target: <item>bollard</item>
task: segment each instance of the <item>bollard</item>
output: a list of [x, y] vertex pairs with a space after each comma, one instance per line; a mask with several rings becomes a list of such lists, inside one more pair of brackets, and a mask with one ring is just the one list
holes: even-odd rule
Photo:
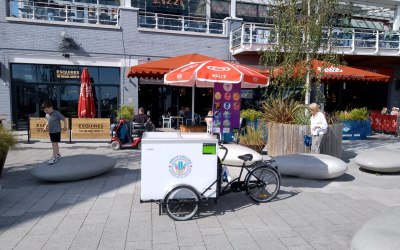
[[72, 117], [68, 118], [68, 126], [69, 134], [68, 132], [69, 136], [69, 142], [68, 140], [67, 144], [72, 144], [72, 118], [70, 118]]
[[27, 142], [24, 143], [27, 144], [32, 144], [31, 139], [30, 141], [31, 137], [30, 139], [31, 136], [31, 135], [30, 131], [31, 133], [30, 124], [30, 119], [28, 116], [27, 134], [28, 138]]

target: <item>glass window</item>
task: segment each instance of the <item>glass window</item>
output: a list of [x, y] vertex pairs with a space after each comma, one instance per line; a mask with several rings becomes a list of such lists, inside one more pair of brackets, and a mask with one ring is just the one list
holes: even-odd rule
[[114, 111], [118, 108], [119, 88], [119, 87], [97, 86], [95, 86], [94, 91], [95, 101], [98, 117], [106, 118], [107, 117], [113, 117]]
[[99, 84], [99, 67], [81, 67], [80, 70], [81, 74], [84, 68], [87, 68], [89, 73], [90, 79], [91, 84], [95, 84], [93, 85]]
[[221, 19], [228, 17], [229, 17], [230, 9], [230, 1], [216, 0], [212, 0], [211, 5], [211, 16], [212, 18]]
[[60, 87], [60, 112], [67, 117], [77, 117], [78, 102], [80, 93], [80, 86], [78, 85], [63, 85], [61, 86]]
[[99, 84], [108, 84], [119, 85], [120, 81], [120, 72], [119, 68], [103, 67], [99, 67], [99, 80], [100, 78]]
[[24, 64], [12, 64], [11, 66], [12, 76], [12, 80], [13, 82], [24, 83], [35, 83], [37, 80], [37, 70], [36, 65]]
[[99, 0], [99, 4], [104, 5], [110, 5], [119, 6], [120, 4], [120, 0]]

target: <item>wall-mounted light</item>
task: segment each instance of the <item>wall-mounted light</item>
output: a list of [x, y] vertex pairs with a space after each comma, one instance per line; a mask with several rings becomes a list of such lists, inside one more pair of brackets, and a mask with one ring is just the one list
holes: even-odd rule
[[67, 53], [63, 53], [62, 56], [66, 58], [69, 58], [70, 56], [71, 55]]

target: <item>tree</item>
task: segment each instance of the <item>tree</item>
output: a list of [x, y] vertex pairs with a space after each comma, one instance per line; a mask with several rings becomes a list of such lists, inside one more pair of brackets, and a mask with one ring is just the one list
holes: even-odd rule
[[[267, 49], [261, 52], [261, 64], [269, 66], [272, 66], [270, 74], [273, 79], [272, 84], [280, 93], [284, 90], [302, 89], [302, 95], [306, 104], [310, 103], [310, 93], [312, 86], [311, 79], [315, 85], [317, 102], [323, 102], [325, 98], [322, 91], [320, 91], [320, 81], [321, 75], [315, 74], [315, 70], [311, 70], [311, 63], [313, 59], [321, 60], [336, 65], [340, 63], [340, 56], [332, 52], [332, 48], [331, 44], [335, 41], [332, 35], [333, 25], [341, 18], [346, 18], [350, 12], [350, 5], [343, 4], [343, 1], [335, 0], [272, 0], [272, 6], [269, 18], [272, 18], [274, 29], [270, 36], [275, 43]], [[279, 67], [279, 73], [273, 71], [273, 67]]]

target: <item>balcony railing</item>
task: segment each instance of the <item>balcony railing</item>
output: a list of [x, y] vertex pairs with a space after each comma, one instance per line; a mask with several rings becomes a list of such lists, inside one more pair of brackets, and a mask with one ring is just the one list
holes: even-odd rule
[[9, 0], [10, 12], [10, 17], [31, 20], [39, 20], [52, 22], [55, 21], [90, 24], [111, 25], [119, 25], [119, 9], [116, 7], [108, 7], [96, 5], [84, 5], [68, 3], [57, 3], [37, 2], [25, 0]]
[[[333, 52], [347, 54], [372, 55], [386, 55], [393, 56], [400, 55], [400, 33], [396, 31], [381, 31], [346, 28], [335, 28], [330, 31], [330, 39], [326, 38], [324, 42], [331, 48]], [[239, 28], [231, 32], [230, 37], [230, 49], [232, 54], [239, 54], [244, 52], [257, 51], [270, 48], [277, 43], [279, 39], [272, 26], [263, 26], [258, 24], [246, 23]]]
[[225, 34], [224, 26], [222, 20], [202, 18], [196, 17], [171, 15], [155, 13], [140, 12], [138, 26], [141, 28], [153, 29], [158, 30], [167, 30], [181, 32], [191, 32], [211, 34]]

